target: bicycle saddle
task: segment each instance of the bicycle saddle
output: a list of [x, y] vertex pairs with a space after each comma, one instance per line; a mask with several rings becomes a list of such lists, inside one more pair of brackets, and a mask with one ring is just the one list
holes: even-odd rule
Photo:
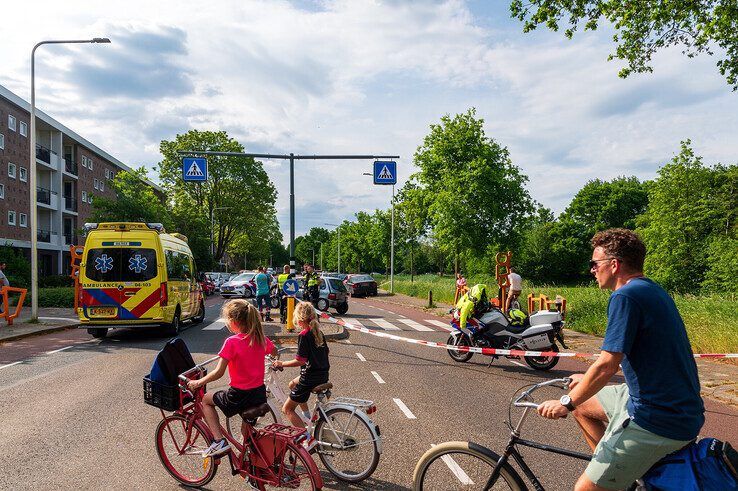
[[264, 415], [270, 411], [270, 406], [266, 403], [246, 409], [241, 412], [241, 417], [245, 420], [254, 420]]
[[333, 386], [332, 383], [328, 382], [317, 386], [312, 389], [312, 393], [316, 394], [330, 390]]

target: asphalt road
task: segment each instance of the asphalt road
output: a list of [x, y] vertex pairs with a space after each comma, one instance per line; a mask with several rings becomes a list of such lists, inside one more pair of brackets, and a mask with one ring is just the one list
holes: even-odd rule
[[[166, 339], [155, 333], [120, 331], [101, 341], [92, 339], [85, 331], [74, 330], [0, 344], [0, 489], [181, 489], [162, 467], [154, 449], [154, 430], [161, 417], [160, 411], [143, 403], [141, 381]], [[535, 372], [519, 360], [498, 359], [488, 366], [489, 359], [476, 355], [466, 364], [454, 362], [443, 350], [389, 340], [354, 331], [348, 340], [330, 344], [334, 395], [375, 400], [379, 410], [372, 417], [382, 430], [384, 451], [375, 474], [357, 487], [338, 483], [324, 470], [325, 489], [401, 490], [410, 487], [415, 463], [431, 445], [450, 440], [471, 440], [501, 452], [510, 434], [506, 424], [509, 399], [518, 387], [586, 369], [582, 362], [564, 359], [550, 372]], [[350, 311], [344, 318], [407, 337], [444, 342], [448, 334], [435, 317], [413, 309], [386, 305], [375, 300], [352, 299]], [[585, 463], [528, 448], [522, 454], [547, 489], [570, 489]], [[586, 452], [573, 418], [552, 422], [531, 416], [524, 425], [523, 437]], [[208, 299], [206, 322], [186, 329], [181, 335], [199, 362], [216, 354], [228, 333], [224, 330], [205, 329], [217, 319], [221, 299]], [[738, 442], [738, 410], [707, 400], [707, 422], [702, 434]], [[223, 465], [208, 489], [243, 489], [244, 483]], [[561, 392], [553, 389], [540, 395], [557, 399]], [[288, 369], [282, 380], [297, 373], [297, 369]]]

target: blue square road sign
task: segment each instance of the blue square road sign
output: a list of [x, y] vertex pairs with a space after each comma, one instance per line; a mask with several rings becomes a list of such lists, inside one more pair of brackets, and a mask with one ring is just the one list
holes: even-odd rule
[[393, 185], [397, 183], [397, 171], [396, 167], [397, 165], [395, 161], [374, 161], [374, 170], [373, 174], [374, 178], [374, 184], [383, 185]]
[[195, 182], [202, 182], [207, 181], [208, 174], [207, 169], [207, 160], [204, 158], [197, 158], [187, 157], [183, 159], [182, 172], [184, 181]]

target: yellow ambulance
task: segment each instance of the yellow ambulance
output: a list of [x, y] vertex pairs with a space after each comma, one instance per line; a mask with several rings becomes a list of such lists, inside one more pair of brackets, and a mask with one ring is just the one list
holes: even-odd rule
[[176, 233], [167, 234], [162, 225], [157, 223], [142, 223], [121, 222], [117, 223], [86, 223], [85, 228], [87, 235], [80, 267], [80, 281], [78, 315], [83, 328], [96, 338], [104, 338], [110, 328], [142, 328], [163, 327], [168, 335], [177, 335], [183, 321], [190, 320], [194, 323], [203, 322], [205, 314], [204, 303], [194, 260], [185, 236]]

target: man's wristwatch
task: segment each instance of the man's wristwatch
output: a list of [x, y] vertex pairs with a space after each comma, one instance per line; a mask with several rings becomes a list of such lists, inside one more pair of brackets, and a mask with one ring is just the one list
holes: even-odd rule
[[564, 395], [559, 400], [560, 404], [569, 410], [570, 412], [575, 410], [575, 407], [569, 395]]

